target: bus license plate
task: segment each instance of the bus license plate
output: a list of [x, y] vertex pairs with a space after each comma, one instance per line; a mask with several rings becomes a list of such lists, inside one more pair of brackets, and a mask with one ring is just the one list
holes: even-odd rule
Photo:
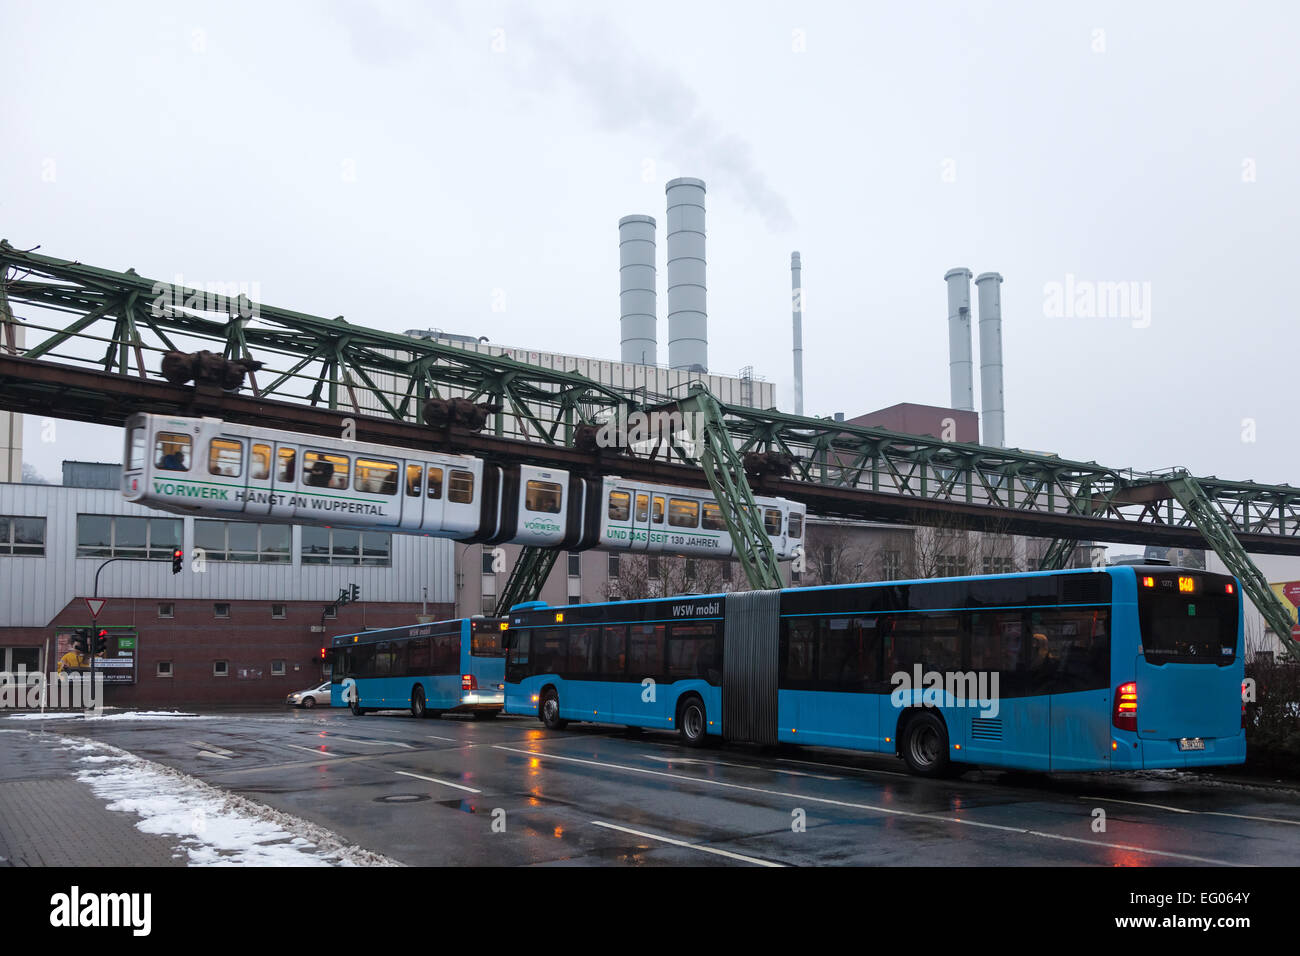
[[1179, 747], [1181, 751], [1192, 751], [1190, 750], [1204, 751], [1205, 746], [1203, 738], [1181, 738], [1179, 741]]

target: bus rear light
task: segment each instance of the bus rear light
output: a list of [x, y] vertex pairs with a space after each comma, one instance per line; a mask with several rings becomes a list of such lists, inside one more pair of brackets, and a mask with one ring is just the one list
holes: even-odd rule
[[477, 684], [475, 676], [471, 674], [464, 674], [462, 677], [462, 690], [467, 691], [477, 690]]
[[1142, 586], [1148, 588], [1155, 588], [1155, 580], [1153, 576], [1144, 576], [1142, 579]]
[[1116, 728], [1136, 732], [1137, 728], [1137, 686], [1135, 682], [1128, 682], [1116, 688], [1113, 723]]
[[1226, 583], [1225, 586], [1225, 593], [1231, 595], [1235, 593], [1235, 587], [1233, 583]]

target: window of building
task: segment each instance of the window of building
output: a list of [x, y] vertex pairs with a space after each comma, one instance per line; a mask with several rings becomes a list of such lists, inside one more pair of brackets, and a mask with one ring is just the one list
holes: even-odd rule
[[206, 560], [254, 563], [291, 563], [292, 530], [289, 526], [235, 521], [196, 520], [194, 524], [194, 546], [203, 550]]
[[225, 619], [230, 617], [230, 603], [220, 602], [213, 605], [214, 611], [214, 617], [221, 619]]
[[619, 578], [619, 561], [620, 555], [616, 553], [609, 553], [607, 568], [609, 578]]
[[301, 560], [304, 565], [365, 566], [391, 566], [391, 534], [376, 532], [363, 532], [317, 527], [303, 526], [301, 530]]
[[483, 574], [488, 575], [495, 573], [493, 565], [494, 559], [493, 551], [485, 549], [481, 554], [481, 570]]
[[983, 559], [983, 573], [988, 574], [997, 574], [1012, 573], [1014, 570], [1014, 560], [1010, 557], [1000, 557], [988, 556]]
[[228, 661], [224, 660], [218, 660], [213, 662], [213, 677], [224, 677], [228, 676]]
[[273, 619], [285, 619], [286, 617], [287, 606], [281, 603], [271, 605], [271, 614]]
[[119, 557], [140, 560], [169, 560], [174, 550], [181, 547], [183, 520], [177, 519], [82, 514], [77, 516], [77, 557]]
[[337, 610], [335, 605], [327, 605], [323, 613], [323, 620], [335, 620], [337, 617]]
[[272, 676], [284, 676], [286, 672], [285, 660], [273, 660], [271, 664], [271, 672]]
[[568, 577], [580, 577], [581, 571], [581, 555], [577, 553], [568, 553]]
[[45, 552], [46, 519], [14, 516], [0, 516], [0, 556], [43, 556]]
[[171, 661], [157, 661], [156, 676], [158, 677], [169, 678], [173, 676], [173, 666]]
[[647, 561], [647, 567], [648, 575], [652, 578], [657, 578], [660, 574], [660, 557], [657, 555], [649, 555]]
[[158, 611], [157, 616], [161, 619], [169, 619], [174, 618], [174, 603], [170, 602], [163, 602], [158, 604]]
[[896, 580], [903, 577], [903, 565], [901, 552], [896, 550], [881, 551], [881, 560], [882, 576], [884, 580]]
[[950, 555], [939, 555], [936, 560], [936, 576], [945, 577], [961, 576], [968, 573], [968, 563], [965, 557]]

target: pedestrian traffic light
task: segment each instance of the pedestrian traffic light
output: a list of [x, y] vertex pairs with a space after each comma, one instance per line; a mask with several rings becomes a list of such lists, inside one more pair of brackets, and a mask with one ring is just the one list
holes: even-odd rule
[[360, 597], [360, 587], [356, 584], [351, 584], [349, 599], [353, 602], [358, 601]]
[[179, 573], [182, 569], [184, 553], [182, 549], [177, 549], [173, 551], [172, 560], [172, 573], [175, 574]]
[[94, 652], [95, 656], [99, 656], [105, 654], [107, 650], [108, 632], [104, 629], [100, 629], [95, 637], [94, 646]]

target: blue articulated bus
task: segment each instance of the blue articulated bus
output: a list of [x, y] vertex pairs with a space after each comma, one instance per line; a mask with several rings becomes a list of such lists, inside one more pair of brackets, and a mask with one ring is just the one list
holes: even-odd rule
[[415, 718], [466, 711], [481, 719], [497, 717], [503, 707], [504, 650], [502, 646], [503, 619], [475, 617], [334, 636], [331, 648], [331, 706], [348, 706], [358, 717], [374, 709], [409, 709]]
[[512, 608], [506, 634], [505, 711], [537, 716], [552, 730], [574, 720], [676, 730], [688, 745], [702, 745], [710, 736], [765, 744], [793, 743], [897, 754], [919, 775], [939, 775], [971, 765], [1050, 771], [1088, 771], [1240, 764], [1245, 757], [1242, 699], [1243, 621], [1239, 583], [1230, 576], [1174, 567], [1129, 567], [860, 584], [556, 607], [533, 603]]

